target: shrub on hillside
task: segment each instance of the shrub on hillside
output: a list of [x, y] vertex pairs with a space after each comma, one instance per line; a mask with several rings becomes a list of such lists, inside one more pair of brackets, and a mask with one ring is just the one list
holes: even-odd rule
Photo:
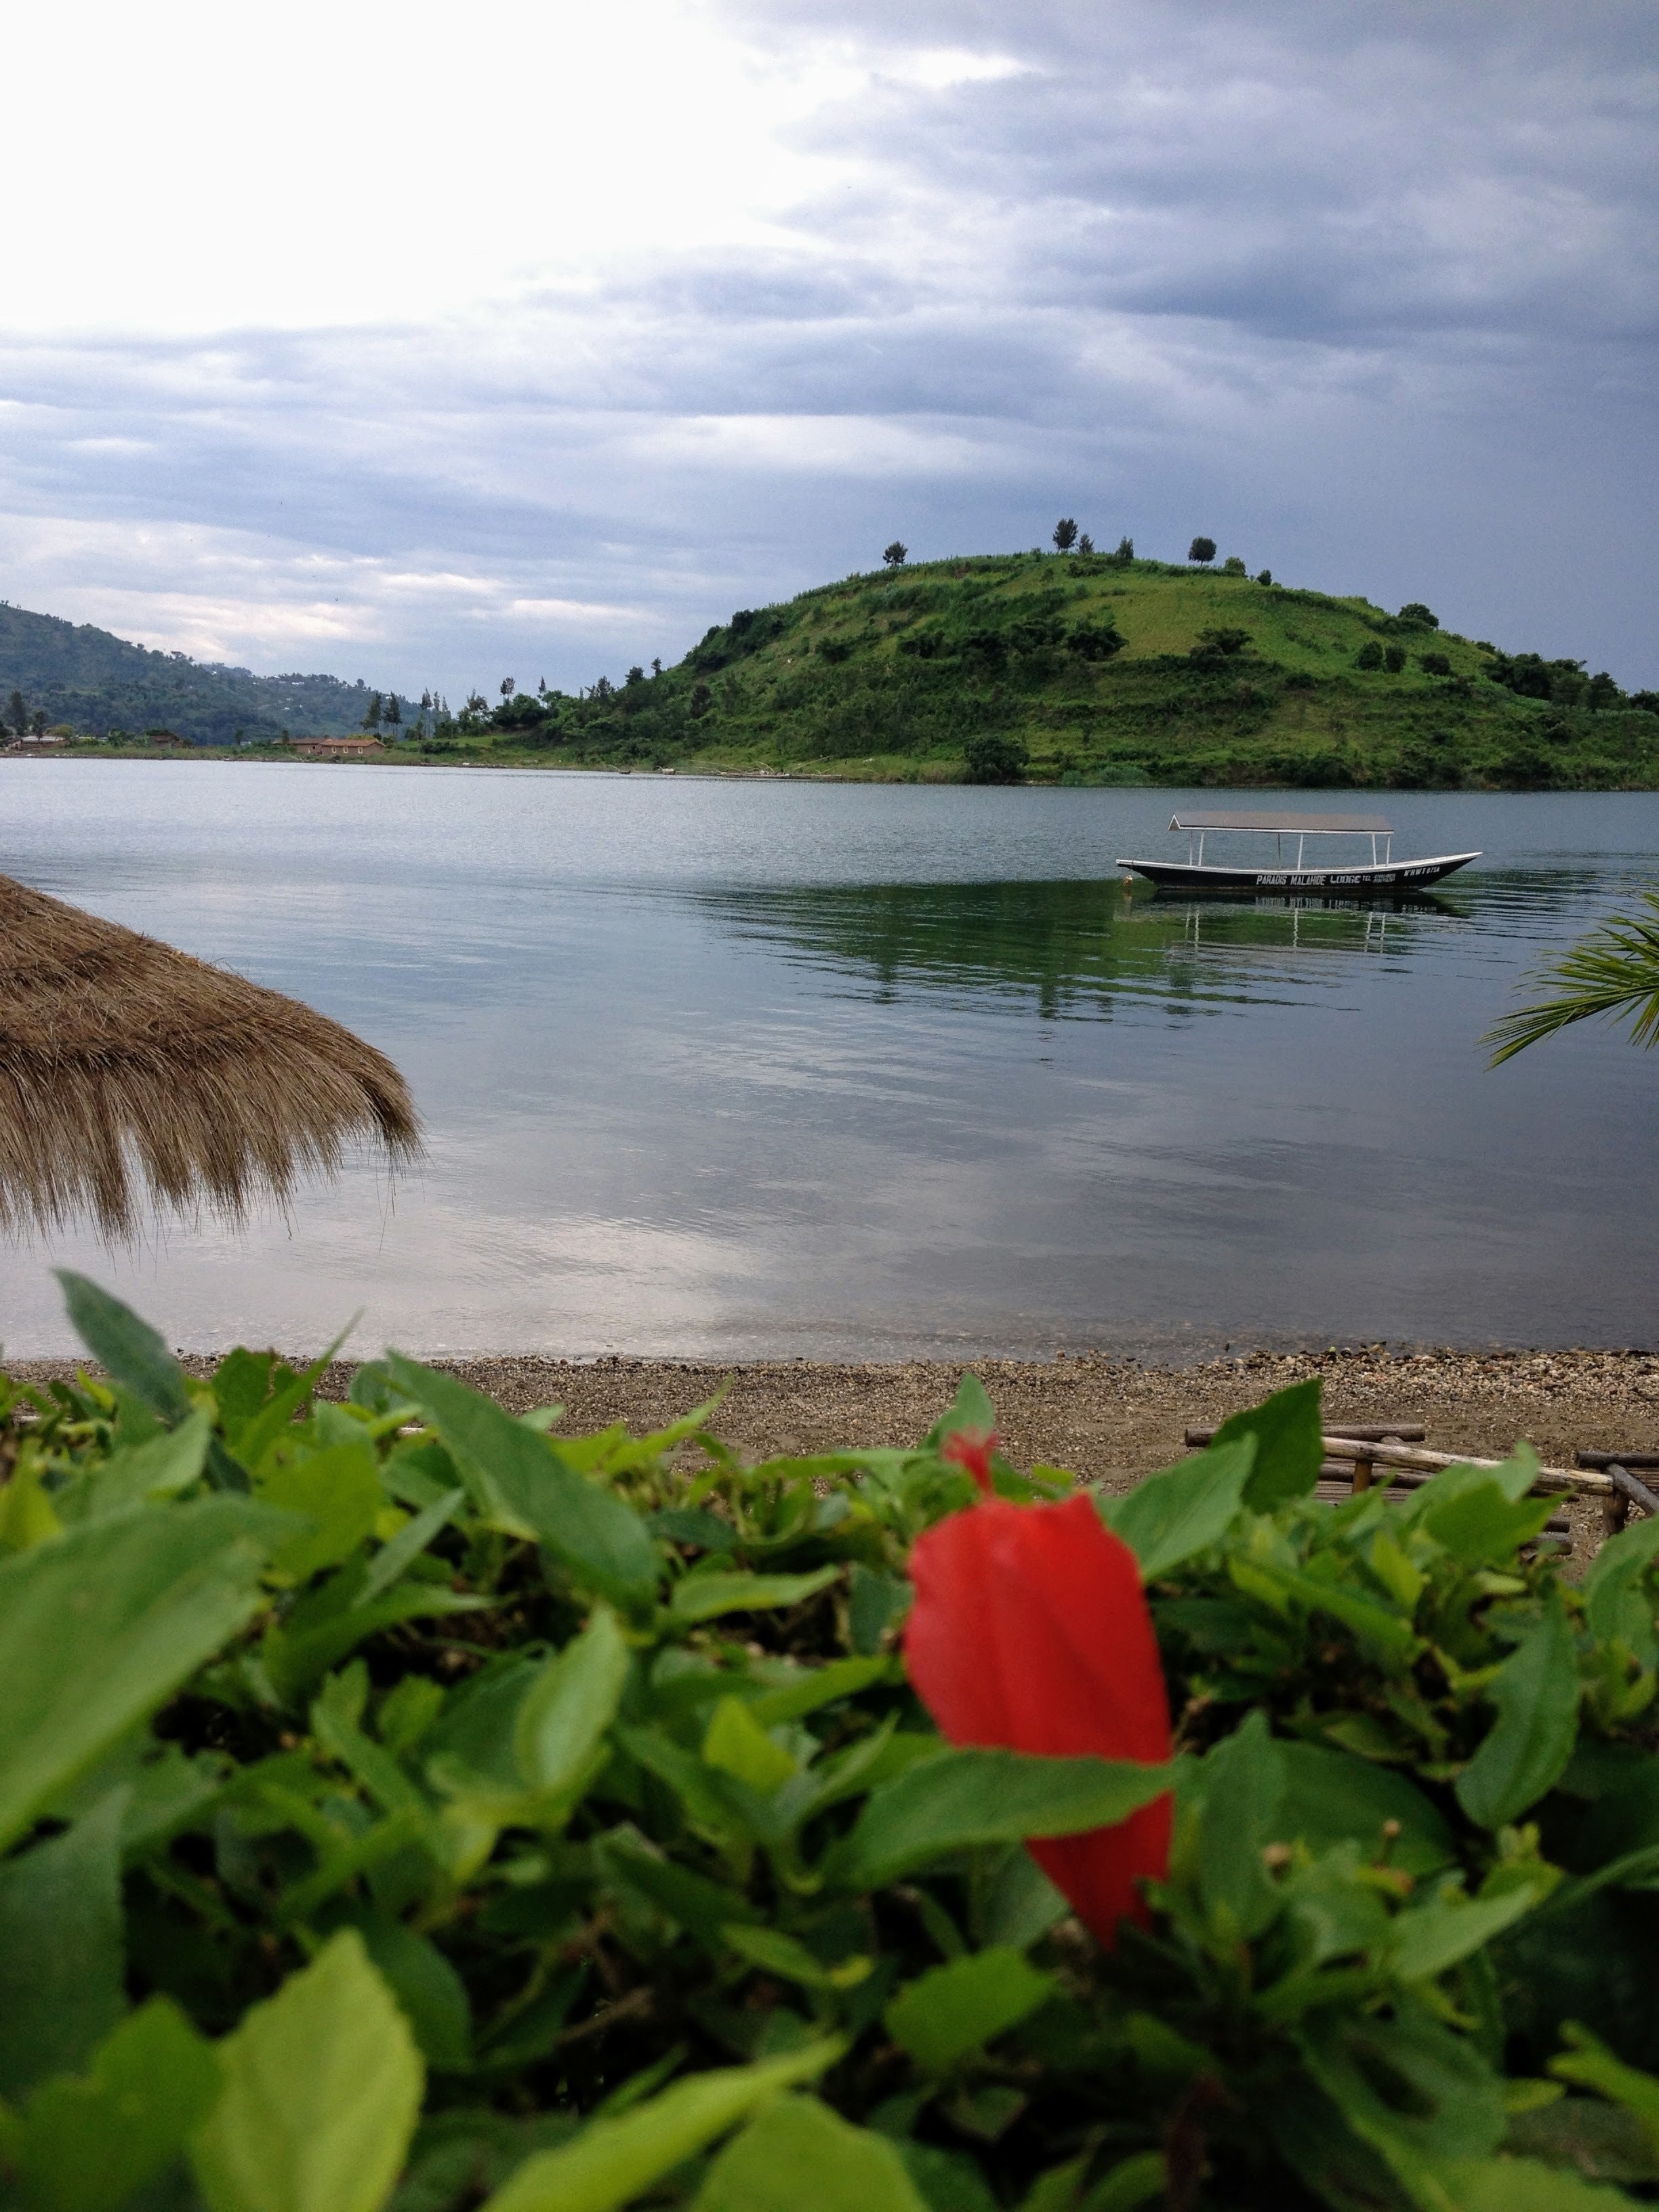
[[1382, 651], [1382, 666], [1388, 673], [1395, 674], [1403, 672], [1407, 665], [1407, 656], [1404, 647], [1396, 643], [1390, 643]]
[[1030, 759], [1028, 747], [1016, 736], [999, 731], [984, 731], [969, 735], [963, 746], [967, 782], [980, 784], [1012, 784], [1023, 781]]
[[1368, 640], [1356, 653], [1354, 665], [1357, 669], [1366, 671], [1379, 671], [1383, 665], [1383, 648], [1376, 640]]
[[1452, 665], [1448, 656], [1439, 652], [1429, 652], [1419, 655], [1419, 665], [1425, 673], [1433, 677], [1445, 678], [1452, 675]]
[[75, 1317], [110, 1381], [0, 1394], [0, 2158], [14, 2203], [99, 2212], [204, 2206], [211, 2212], [617, 2212], [636, 2202], [694, 2212], [1128, 2212], [1140, 2204], [1285, 2212], [1613, 2212], [1659, 2185], [1656, 1775], [1659, 1521], [1612, 1539], [1580, 1582], [1562, 1576], [1529, 1459], [1445, 1470], [1398, 1504], [1376, 1490], [1322, 1507], [1317, 1382], [1227, 1422], [1209, 1449], [1114, 1499], [1008, 1465], [973, 1378], [921, 1447], [743, 1463], [711, 1431], [712, 1404], [649, 1438], [562, 1437], [555, 1410], [515, 1420], [449, 1376], [388, 1354], [330, 1406], [271, 1354], [232, 1353], [207, 1383], [186, 1379], [157, 1335], [81, 1278], [64, 1278]]

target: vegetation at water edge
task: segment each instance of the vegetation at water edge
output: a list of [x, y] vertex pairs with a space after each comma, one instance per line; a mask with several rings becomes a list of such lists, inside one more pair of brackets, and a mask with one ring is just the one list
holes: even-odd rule
[[513, 687], [490, 705], [477, 692], [461, 714], [419, 725], [436, 743], [411, 742], [424, 757], [622, 768], [766, 771], [888, 780], [1492, 789], [1650, 787], [1659, 783], [1659, 694], [1625, 695], [1610, 676], [1450, 635], [1420, 603], [1391, 614], [1361, 600], [1285, 587], [1234, 562], [1220, 568], [1139, 560], [1130, 551], [984, 557], [908, 567], [896, 562], [717, 625], [675, 668], [632, 669], [619, 686], [602, 678], [578, 697]]
[[[96, 633], [0, 608], [0, 695], [16, 685], [7, 723], [102, 733], [98, 750], [131, 750], [153, 718], [179, 732], [279, 755], [284, 738], [349, 734], [379, 740], [386, 758], [500, 765], [799, 775], [874, 780], [1451, 789], [1611, 789], [1659, 787], [1659, 692], [1625, 693], [1608, 673], [1450, 634], [1420, 602], [1389, 612], [1362, 599], [1285, 586], [1196, 538], [1186, 565], [1137, 558], [1130, 543], [1102, 555], [1069, 519], [1057, 528], [1071, 550], [909, 564], [902, 542], [888, 546], [882, 567], [716, 624], [676, 665], [637, 666], [570, 694], [507, 678], [454, 710], [428, 690], [417, 701], [318, 678], [258, 678], [150, 653]], [[91, 690], [6, 674], [41, 648], [36, 629], [57, 651], [95, 640], [144, 667], [87, 678]], [[153, 687], [118, 707], [129, 677]], [[165, 716], [155, 684], [171, 684]]]

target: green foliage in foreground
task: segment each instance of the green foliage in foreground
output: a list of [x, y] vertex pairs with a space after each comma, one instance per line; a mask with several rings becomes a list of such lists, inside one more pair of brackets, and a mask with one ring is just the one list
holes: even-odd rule
[[[603, 2212], [635, 2203], [726, 2212], [1130, 2212], [1136, 2208], [1592, 2212], [1659, 2194], [1659, 1760], [1655, 1759], [1658, 1521], [1613, 1539], [1576, 1586], [1550, 1555], [1529, 1462], [1446, 1471], [1399, 1507], [1373, 1493], [1320, 1507], [1317, 1385], [1298, 1386], [1103, 1511], [1142, 1564], [1179, 1727], [1172, 1769], [949, 1748], [931, 1729], [895, 1654], [909, 1544], [975, 1492], [935, 1446], [990, 1413], [975, 1383], [924, 1447], [742, 1465], [715, 1441], [706, 1407], [654, 1437], [561, 1437], [553, 1411], [514, 1419], [451, 1377], [392, 1356], [360, 1370], [342, 1406], [270, 1356], [234, 1352], [208, 1385], [186, 1380], [155, 1334], [82, 1279], [65, 1278], [73, 1315], [111, 1380], [0, 1398], [0, 2155], [8, 2202], [53, 2212]], [[1148, 1926], [1102, 1954], [1018, 1842], [1113, 1822], [1174, 1784], [1175, 1853]], [[1014, 1498], [1062, 1494], [1070, 1477], [996, 1468]]]
[[899, 567], [846, 579], [717, 624], [676, 667], [599, 681], [578, 696], [523, 690], [439, 721], [434, 744], [403, 749], [423, 758], [617, 768], [771, 769], [868, 779], [1491, 789], [1653, 787], [1659, 777], [1659, 696], [1624, 694], [1610, 676], [1454, 636], [1419, 602], [1390, 614], [1363, 600], [1281, 586], [1267, 576], [1137, 560], [1129, 548], [1115, 555], [1018, 555]]

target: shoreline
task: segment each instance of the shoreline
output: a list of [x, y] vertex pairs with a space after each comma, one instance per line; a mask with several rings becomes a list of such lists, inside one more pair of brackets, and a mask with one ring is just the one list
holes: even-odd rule
[[[580, 1435], [621, 1420], [637, 1431], [664, 1426], [730, 1383], [711, 1427], [748, 1457], [852, 1447], [915, 1445], [951, 1401], [962, 1374], [971, 1367], [990, 1389], [1007, 1455], [1018, 1465], [1059, 1464], [1115, 1492], [1183, 1455], [1187, 1425], [1210, 1425], [1295, 1381], [1320, 1375], [1330, 1419], [1422, 1422], [1431, 1449], [1500, 1457], [1523, 1437], [1547, 1464], [1570, 1465], [1575, 1449], [1659, 1450], [1659, 1352], [1626, 1350], [1391, 1352], [1367, 1347], [1310, 1352], [1260, 1350], [1176, 1365], [1095, 1353], [1061, 1352], [1050, 1359], [838, 1361], [794, 1358], [723, 1362], [612, 1355], [576, 1360], [536, 1353], [433, 1359], [515, 1413], [552, 1402], [564, 1406], [563, 1428]], [[17, 1381], [70, 1379], [76, 1361], [19, 1358], [3, 1364]], [[342, 1397], [357, 1363], [335, 1362], [323, 1380], [322, 1395]], [[186, 1355], [187, 1371], [205, 1377], [220, 1355]]]

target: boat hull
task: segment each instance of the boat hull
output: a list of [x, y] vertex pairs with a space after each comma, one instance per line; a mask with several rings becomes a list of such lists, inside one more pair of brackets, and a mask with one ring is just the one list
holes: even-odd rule
[[1185, 892], [1279, 890], [1337, 893], [1346, 897], [1363, 896], [1396, 897], [1432, 884], [1481, 856], [1478, 852], [1370, 866], [1291, 868], [1232, 866], [1121, 858], [1116, 864], [1145, 878], [1159, 889]]

